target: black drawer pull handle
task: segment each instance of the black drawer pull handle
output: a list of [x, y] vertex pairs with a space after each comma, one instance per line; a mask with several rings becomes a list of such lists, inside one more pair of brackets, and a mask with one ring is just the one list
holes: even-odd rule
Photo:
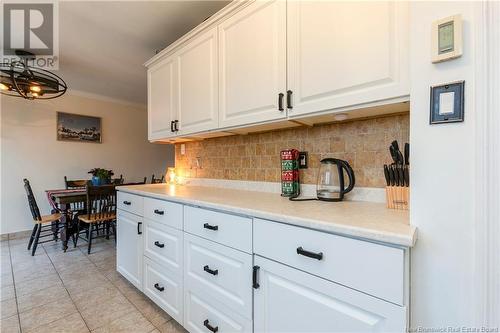
[[159, 241], [155, 241], [154, 244], [156, 246], [160, 248], [164, 248], [164, 244], [163, 243], [159, 243]]
[[160, 286], [157, 282], [156, 284], [155, 282], [154, 287], [161, 292], [163, 292], [165, 288], [164, 287], [160, 287]]
[[297, 254], [302, 255], [307, 257], [312, 258], [319, 260], [322, 260], [323, 256], [323, 254], [322, 252], [316, 253], [305, 250], [301, 247], [298, 247], [296, 251], [297, 251]]
[[170, 123], [171, 127], [171, 132], [175, 132], [174, 127], [174, 121], [171, 121], [171, 125]]
[[138, 222], [137, 225], [137, 232], [140, 236], [142, 233], [141, 228], [142, 222]]
[[287, 92], [287, 107], [288, 109], [292, 109], [293, 108], [292, 103], [292, 92], [293, 91], [289, 90]]
[[218, 226], [216, 225], [211, 225], [207, 223], [204, 223], [204, 228], [211, 230], [216, 231], [218, 230]]
[[209, 320], [207, 318], [205, 321], [204, 319], [203, 325], [209, 330], [214, 333], [216, 333], [218, 330], [218, 326], [216, 326], [214, 327], [209, 324]]
[[213, 270], [208, 267], [210, 266], [206, 265], [205, 265], [203, 269], [204, 269], [204, 271], [215, 276], [216, 275], [218, 275], [218, 269]]
[[278, 110], [280, 111], [284, 111], [283, 105], [283, 101], [284, 95], [283, 93], [279, 93], [278, 100]]
[[258, 272], [260, 268], [259, 266], [253, 266], [253, 287], [254, 289], [258, 289], [260, 286], [260, 284], [258, 282]]
[[164, 211], [161, 211], [157, 209], [156, 210], [155, 208], [154, 213], [160, 215], [164, 215]]
[[123, 201], [123, 204], [127, 205], [131, 205], [131, 202], [129, 201]]

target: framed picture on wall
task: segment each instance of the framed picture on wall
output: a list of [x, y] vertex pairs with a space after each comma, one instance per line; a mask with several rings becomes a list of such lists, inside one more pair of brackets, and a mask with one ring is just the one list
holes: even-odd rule
[[102, 143], [102, 135], [101, 118], [97, 117], [75, 114], [61, 112], [57, 112], [57, 140], [60, 141], [88, 142], [93, 143]]

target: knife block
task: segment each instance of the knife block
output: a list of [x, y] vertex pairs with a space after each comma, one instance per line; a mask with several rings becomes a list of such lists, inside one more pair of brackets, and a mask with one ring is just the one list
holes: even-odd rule
[[396, 186], [386, 186], [386, 198], [387, 208], [391, 209], [402, 210], [409, 210], [409, 193], [410, 187]]

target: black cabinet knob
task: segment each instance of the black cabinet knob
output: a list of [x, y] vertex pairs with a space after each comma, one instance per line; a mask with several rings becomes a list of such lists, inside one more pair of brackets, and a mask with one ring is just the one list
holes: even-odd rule
[[160, 215], [164, 215], [164, 211], [163, 211], [156, 209], [155, 208], [154, 213]]
[[127, 205], [131, 205], [131, 202], [129, 201], [123, 201], [123, 204]]
[[156, 241], [155, 240], [154, 245], [160, 248], [164, 248], [164, 244], [159, 242], [160, 241]]

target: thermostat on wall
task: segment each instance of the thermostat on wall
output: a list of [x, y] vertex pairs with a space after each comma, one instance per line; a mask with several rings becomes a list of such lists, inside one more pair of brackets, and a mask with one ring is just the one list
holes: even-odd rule
[[432, 62], [436, 63], [445, 61], [459, 57], [462, 55], [462, 19], [461, 15], [455, 15], [440, 20], [434, 21], [432, 25]]

